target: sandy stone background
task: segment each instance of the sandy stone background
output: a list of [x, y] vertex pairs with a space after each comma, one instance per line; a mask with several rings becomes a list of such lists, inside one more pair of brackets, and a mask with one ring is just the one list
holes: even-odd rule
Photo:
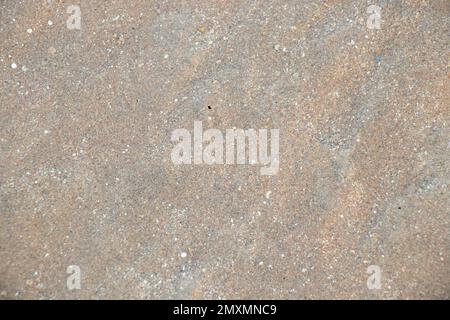
[[[262, 299], [426, 299], [450, 297], [449, 238], [450, 177], [449, 0], [340, 0], [114, 1], [0, 0], [0, 299], [100, 299], [115, 298], [152, 299]], [[173, 147], [170, 134], [177, 128], [192, 130], [194, 121], [202, 121], [205, 128], [280, 129], [280, 172], [274, 176], [262, 176], [257, 165], [173, 165], [170, 155]], [[81, 30], [67, 29], [67, 6], [81, 6]], [[78, 265], [81, 271], [81, 289], [67, 289], [67, 266]], [[368, 5], [381, 7], [381, 30], [367, 28]], [[381, 270], [381, 289], [369, 289], [367, 268], [376, 264]]]

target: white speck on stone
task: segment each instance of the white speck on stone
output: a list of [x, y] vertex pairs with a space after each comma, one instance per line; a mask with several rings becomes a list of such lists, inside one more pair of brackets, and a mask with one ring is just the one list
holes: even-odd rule
[[265, 195], [266, 198], [269, 199], [270, 199], [270, 194], [271, 196], [272, 191], [267, 191]]
[[48, 23], [49, 26], [52, 26], [53, 25], [53, 21], [51, 20], [49, 20]]
[[164, 59], [166, 59], [170, 56], [167, 54], [166, 54], [164, 55]]
[[30, 27], [28, 30], [27, 28], [27, 33], [31, 34], [33, 31]]
[[277, 52], [280, 48], [280, 45], [278, 44], [274, 46], [274, 48]]
[[11, 66], [12, 69], [16, 69], [17, 68], [17, 64], [16, 63], [12, 63]]
[[180, 256], [182, 257], [180, 258], [186, 258], [187, 257], [187, 253], [185, 252], [181, 252]]
[[23, 72], [29, 71], [27, 70], [29, 69], [25, 66], [22, 66], [22, 68], [21, 68]]

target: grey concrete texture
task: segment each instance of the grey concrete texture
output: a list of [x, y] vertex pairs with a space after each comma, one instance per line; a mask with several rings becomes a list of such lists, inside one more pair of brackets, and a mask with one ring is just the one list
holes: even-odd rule
[[[450, 295], [449, 240], [450, 120], [449, 93], [449, 0], [294, 0], [160, 1], [0, 0], [0, 299], [263, 299], [448, 299]], [[202, 121], [205, 128], [280, 129], [280, 169], [277, 175], [263, 176], [256, 165], [173, 165], [171, 133], [179, 127], [192, 131], [194, 121]], [[81, 30], [67, 28], [67, 6], [80, 5]], [[67, 266], [78, 265], [81, 271], [81, 289], [69, 290]], [[381, 267], [381, 288], [369, 289], [367, 269], [371, 264]], [[381, 29], [367, 28], [369, 5], [381, 7]]]

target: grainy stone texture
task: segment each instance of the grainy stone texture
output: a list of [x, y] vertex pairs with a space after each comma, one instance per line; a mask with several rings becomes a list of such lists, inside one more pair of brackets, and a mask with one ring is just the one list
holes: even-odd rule
[[[449, 0], [401, 0], [189, 1], [56, 1], [0, 1], [0, 290], [2, 299], [158, 298], [264, 298], [268, 299], [339, 298], [385, 299], [398, 298], [450, 298], [449, 239], [450, 117], [449, 98], [449, 22], [450, 4]], [[192, 129], [194, 120], [203, 121], [204, 128], [280, 128], [280, 172], [275, 176], [261, 176], [256, 165], [173, 165], [170, 156], [174, 143], [169, 139], [174, 128]], [[372, 4], [382, 7], [381, 30], [367, 29], [367, 7]], [[66, 28], [68, 5], [81, 5], [81, 31]], [[378, 265], [382, 270], [381, 290], [367, 289], [367, 266]], [[81, 290], [67, 290], [68, 265], [81, 267]]]

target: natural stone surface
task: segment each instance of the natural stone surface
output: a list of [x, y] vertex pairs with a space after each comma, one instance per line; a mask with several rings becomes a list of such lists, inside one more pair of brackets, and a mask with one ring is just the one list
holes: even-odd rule
[[[450, 119], [448, 66], [450, 1], [444, 0], [402, 0], [182, 1], [56, 1], [2, 0], [0, 6], [0, 290], [2, 299], [52, 298], [251, 298], [282, 299], [319, 298], [450, 298], [449, 237]], [[194, 121], [203, 121], [204, 128], [280, 128], [280, 172], [274, 176], [261, 176], [257, 165], [173, 165], [170, 155], [173, 147], [171, 132], [179, 127], [192, 131]], [[67, 290], [67, 266], [76, 264], [81, 270], [81, 290]], [[382, 21], [380, 30], [367, 28], [368, 5], [381, 6]], [[68, 5], [81, 6], [81, 30], [67, 29]], [[381, 267], [381, 290], [367, 289], [368, 265]]]

